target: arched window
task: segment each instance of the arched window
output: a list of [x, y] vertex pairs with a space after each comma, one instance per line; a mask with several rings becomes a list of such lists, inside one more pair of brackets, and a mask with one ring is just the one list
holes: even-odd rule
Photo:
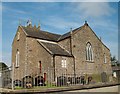
[[16, 67], [19, 67], [19, 53], [20, 55], [19, 50], [17, 50], [16, 55]]
[[86, 60], [89, 61], [93, 61], [93, 54], [92, 45], [88, 42], [86, 46]]
[[17, 35], [17, 41], [19, 41], [20, 37], [20, 32], [18, 32]]
[[106, 54], [104, 52], [104, 63], [107, 63], [106, 58]]

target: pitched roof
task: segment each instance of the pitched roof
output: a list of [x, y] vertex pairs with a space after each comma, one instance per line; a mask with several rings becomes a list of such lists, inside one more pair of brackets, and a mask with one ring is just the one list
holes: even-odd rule
[[119, 70], [120, 70], [120, 66], [112, 66], [112, 70], [116, 71]]
[[[27, 35], [29, 37], [33, 37], [34, 38], [46, 40], [51, 41], [58, 42], [67, 38], [71, 36], [71, 32], [74, 33], [83, 27], [83, 26], [80, 27], [75, 29], [70, 32], [68, 32], [62, 35], [58, 34], [56, 34], [48, 32], [41, 30], [39, 30], [35, 27], [30, 26], [32, 27], [29, 26], [25, 27], [26, 26], [21, 26]], [[89, 27], [98, 39], [99, 40], [100, 40], [93, 30]], [[109, 48], [105, 45], [104, 44], [101, 40], [101, 42], [109, 51]], [[87, 26], [89, 26], [88, 23]]]
[[[32, 37], [36, 38], [41, 39], [52, 41], [56, 41], [54, 42], [60, 41], [67, 38], [71, 36], [71, 32], [68, 32], [62, 35], [58, 34], [56, 34], [48, 32], [41, 30], [35, 29], [37, 28], [26, 26], [28, 27], [22, 26], [21, 26], [24, 30], [26, 33], [28, 37]], [[79, 28], [77, 28], [71, 31], [73, 32], [81, 28], [80, 26]]]
[[58, 44], [57, 43], [45, 42], [37, 41], [48, 51], [49, 51], [50, 54], [54, 55], [67, 56], [73, 56], [63, 48]]
[[61, 35], [57, 34], [55, 34], [48, 32], [36, 29], [33, 27], [26, 27], [22, 26], [22, 27], [26, 33], [28, 37], [32, 37], [36, 38], [41, 39], [52, 41], [57, 41], [58, 39]]
[[70, 32], [68, 32], [60, 36], [61, 37], [57, 40], [60, 41], [67, 38], [71, 36], [71, 32], [73, 32], [73, 33], [77, 30], [81, 28], [80, 26], [79, 28], [77, 28], [73, 30]]

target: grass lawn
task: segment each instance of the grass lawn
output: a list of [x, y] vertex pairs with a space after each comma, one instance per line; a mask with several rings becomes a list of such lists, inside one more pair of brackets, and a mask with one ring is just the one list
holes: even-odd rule
[[[34, 86], [31, 88], [25, 88], [18, 86], [15, 87], [15, 90], [26, 89], [31, 89], [29, 90], [35, 89], [39, 89], [43, 88], [41, 89], [50, 88], [64, 88], [65, 86], [57, 86], [49, 84], [45, 86]], [[67, 87], [68, 86], [66, 86], [66, 87]]]

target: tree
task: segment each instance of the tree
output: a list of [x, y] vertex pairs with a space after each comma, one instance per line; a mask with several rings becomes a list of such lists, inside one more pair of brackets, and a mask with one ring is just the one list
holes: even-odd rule
[[8, 68], [8, 67], [5, 63], [1, 62], [0, 63], [0, 70], [4, 70]]
[[120, 64], [114, 55], [112, 58], [111, 56], [111, 62], [112, 66], [120, 66]]

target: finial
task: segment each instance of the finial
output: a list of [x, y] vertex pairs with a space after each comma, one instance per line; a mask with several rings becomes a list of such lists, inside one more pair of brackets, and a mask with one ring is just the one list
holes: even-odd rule
[[70, 29], [70, 34], [72, 34], [72, 26]]
[[34, 25], [34, 29], [36, 29], [36, 25]]
[[40, 21], [39, 19], [38, 26], [40, 26]]
[[40, 19], [38, 25], [37, 29], [40, 30]]
[[87, 25], [88, 27], [88, 24], [86, 20], [84, 25]]
[[32, 23], [30, 19], [27, 21], [27, 26], [32, 26]]

